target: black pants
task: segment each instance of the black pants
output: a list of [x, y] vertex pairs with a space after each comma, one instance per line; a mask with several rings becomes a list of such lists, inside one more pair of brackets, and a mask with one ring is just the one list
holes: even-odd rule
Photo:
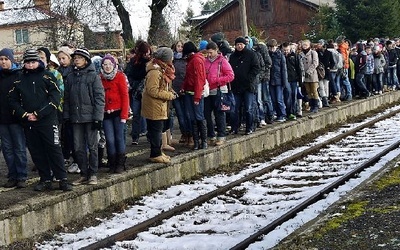
[[147, 123], [147, 137], [150, 143], [151, 148], [150, 155], [151, 158], [156, 157], [161, 155], [162, 136], [162, 132], [165, 124], [165, 120], [154, 120], [146, 119]]
[[59, 180], [66, 179], [67, 175], [66, 170], [64, 166], [63, 157], [61, 146], [59, 138], [59, 131], [57, 125], [45, 125], [47, 126], [33, 127], [25, 127], [24, 129], [28, 147], [30, 153], [32, 158], [33, 162], [38, 170], [41, 182], [48, 181], [52, 181], [52, 177], [51, 170], [58, 181]]

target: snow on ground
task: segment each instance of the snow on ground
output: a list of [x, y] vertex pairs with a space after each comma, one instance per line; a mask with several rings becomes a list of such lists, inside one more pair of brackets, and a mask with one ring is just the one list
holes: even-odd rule
[[[286, 156], [295, 154], [313, 145], [320, 143], [346, 131], [351, 129], [360, 124], [360, 123], [350, 125], [320, 137], [309, 145], [288, 151], [269, 162], [253, 164], [246, 169], [235, 175], [218, 175], [211, 177], [207, 177], [192, 184], [184, 184], [173, 186], [165, 190], [161, 190], [151, 195], [143, 197], [138, 203], [141, 205], [133, 205], [123, 213], [117, 214], [112, 218], [103, 221], [97, 226], [87, 228], [75, 234], [63, 233], [56, 235], [54, 239], [50, 241], [37, 244], [37, 249], [78, 249], [129, 227], [137, 224], [160, 213], [160, 212], [194, 199], [201, 195], [227, 183], [239, 179], [248, 174], [280, 160]], [[347, 192], [367, 178], [374, 170], [370, 169], [361, 174], [359, 178], [350, 181], [345, 185], [328, 196], [328, 199], [314, 205], [266, 236], [264, 241], [255, 244], [249, 249], [266, 249], [273, 246], [297, 228], [318, 215], [322, 211], [337, 200]], [[221, 234], [217, 237], [213, 236], [212, 243], [209, 235], [205, 233], [202, 237], [198, 237], [194, 238], [189, 235], [185, 238], [185, 243], [180, 242], [179, 245], [162, 244], [158, 247], [144, 239], [148, 236], [155, 243], [162, 240], [147, 233], [140, 233], [143, 241], [139, 249], [210, 249], [211, 245], [215, 249], [225, 249], [233, 246], [232, 241], [232, 235], [226, 234]], [[388, 161], [398, 155], [400, 151], [396, 151], [387, 156], [374, 166], [375, 170], [381, 168]], [[218, 225], [224, 225], [225, 217], [223, 211], [225, 208], [222, 204], [220, 208], [222, 212], [217, 216], [212, 217], [213, 221], [212, 223]], [[130, 243], [128, 242], [122, 242], [112, 249], [122, 249]], [[254, 197], [246, 197], [250, 199], [258, 200], [260, 193]], [[259, 228], [264, 226], [260, 224], [253, 226]], [[253, 212], [255, 214], [262, 214], [263, 211]], [[227, 231], [234, 231], [238, 228], [232, 228]], [[245, 213], [241, 216], [253, 216]], [[276, 213], [283, 213], [278, 208]], [[203, 243], [207, 248], [200, 248]], [[241, 240], [236, 238], [235, 242]], [[371, 118], [362, 123], [368, 122]]]

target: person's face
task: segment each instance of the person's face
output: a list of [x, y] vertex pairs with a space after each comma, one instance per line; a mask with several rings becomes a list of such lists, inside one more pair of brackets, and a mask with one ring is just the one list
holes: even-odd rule
[[285, 47], [282, 47], [282, 52], [286, 55], [290, 54], [291, 52], [291, 47], [289, 46]]
[[27, 61], [29, 62], [24, 62], [24, 68], [31, 70], [35, 69], [39, 67], [39, 62], [37, 61]]
[[218, 51], [213, 49], [208, 49], [207, 52], [207, 56], [210, 58], [214, 58], [218, 55]]
[[71, 64], [71, 60], [69, 56], [68, 57], [65, 53], [61, 52], [59, 53], [58, 54], [58, 58], [60, 65], [61, 66], [66, 67], [70, 65]]
[[38, 53], [41, 61], [43, 62], [45, 67], [47, 67], [47, 61], [46, 54], [44, 52], [40, 51]]
[[179, 42], [176, 44], [176, 50], [178, 53], [182, 53], [183, 49], [183, 44]]
[[271, 52], [275, 52], [277, 50], [278, 46], [268, 46], [268, 48]]
[[103, 71], [106, 73], [110, 73], [114, 70], [114, 66], [112, 62], [110, 61], [112, 60], [107, 59], [105, 60], [104, 61], [102, 65]]
[[10, 59], [5, 56], [0, 56], [0, 67], [4, 69], [11, 69], [12, 63]]
[[301, 47], [302, 45], [302, 49], [309, 49], [310, 47], [310, 43], [306, 42], [302, 42]]
[[79, 55], [75, 55], [74, 58], [74, 62], [75, 66], [79, 68], [84, 68], [82, 67], [86, 66], [87, 62], [85, 58], [84, 57]]
[[148, 50], [146, 54], [144, 54], [144, 58], [147, 59], [149, 59], [151, 55], [151, 50]]
[[371, 48], [366, 48], [366, 52], [367, 54], [371, 54], [372, 52]]
[[243, 43], [236, 43], [235, 45], [235, 49], [238, 51], [242, 51], [245, 47], [246, 45]]

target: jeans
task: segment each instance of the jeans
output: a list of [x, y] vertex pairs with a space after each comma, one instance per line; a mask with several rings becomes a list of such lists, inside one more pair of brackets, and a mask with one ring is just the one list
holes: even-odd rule
[[[76, 157], [76, 161], [81, 171], [81, 176], [88, 177], [96, 174], [98, 170], [98, 138], [99, 130], [92, 130], [92, 125], [91, 121], [86, 123], [76, 123], [72, 124], [73, 128], [74, 138], [74, 144]], [[89, 150], [89, 160], [87, 154], [87, 150]]]
[[387, 78], [388, 87], [398, 87], [399, 85], [398, 79], [396, 71], [396, 68], [394, 67], [389, 67], [387, 70], [388, 80]]
[[150, 143], [150, 158], [152, 158], [157, 157], [161, 155], [162, 135], [163, 128], [165, 124], [165, 120], [154, 120], [146, 119], [148, 131], [147, 136], [148, 140]]
[[265, 111], [264, 112], [268, 119], [272, 119], [273, 116], [275, 112], [272, 103], [272, 101], [270, 93], [269, 84], [268, 80], [264, 80], [266, 81], [262, 81], [260, 85], [261, 87], [261, 94], [265, 109]]
[[344, 87], [346, 93], [346, 97], [347, 99], [351, 99], [352, 97], [352, 88], [349, 79], [348, 73], [348, 69], [343, 69], [344, 71], [345, 77], [338, 76], [339, 79], [341, 79], [342, 86]]
[[191, 131], [191, 124], [189, 115], [184, 102], [185, 97], [184, 96], [180, 96], [174, 100], [173, 101], [173, 106], [175, 110], [176, 116], [178, 120], [180, 130], [181, 134], [189, 134]]
[[288, 95], [286, 98], [286, 102], [285, 102], [287, 106], [286, 109], [288, 114], [293, 114], [293, 115], [297, 113], [298, 107], [297, 96], [298, 82], [294, 81], [296, 82], [289, 82], [290, 90], [291, 90], [289, 95], [289, 92]]
[[130, 108], [131, 106], [132, 116], [132, 129], [131, 136], [133, 141], [138, 141], [140, 134], [146, 131], [146, 125], [145, 120], [141, 115], [141, 101], [134, 97], [131, 97]]
[[257, 98], [258, 116], [258, 121], [265, 120], [266, 113], [265, 112], [266, 109], [263, 98], [263, 87], [264, 87], [262, 83], [261, 83], [257, 85]]
[[283, 89], [284, 86], [280, 85], [270, 85], [270, 91], [272, 102], [278, 118], [281, 118], [286, 117], [286, 108], [284, 100]]
[[254, 120], [253, 115], [253, 106], [255, 95], [254, 93], [248, 91], [244, 91], [246, 92], [234, 94], [236, 104], [235, 107], [235, 111], [230, 114], [231, 121], [232, 131], [236, 133], [239, 129], [240, 123], [239, 114], [242, 104], [244, 105], [244, 110], [246, 125], [246, 132], [249, 132], [253, 127]]
[[331, 86], [332, 94], [335, 95], [341, 92], [341, 88], [340, 83], [341, 82], [340, 75], [336, 72], [330, 72], [329, 74]]
[[381, 91], [382, 91], [383, 81], [383, 73], [375, 73], [377, 74], [373, 74], [373, 89], [378, 92]]
[[26, 145], [26, 141], [23, 129], [21, 125], [17, 124], [1, 124], [0, 128], [1, 146], [4, 158], [8, 168], [8, 179], [13, 180], [27, 180], [27, 162]]
[[367, 96], [369, 93], [365, 85], [365, 74], [363, 73], [357, 73], [356, 76], [356, 83], [361, 96]]
[[124, 128], [125, 130], [125, 123], [122, 123], [121, 120], [120, 116], [116, 116], [111, 118], [103, 120], [103, 125], [105, 136], [106, 141], [107, 155], [110, 155], [123, 154], [126, 152], [125, 137]]
[[192, 124], [197, 121], [201, 121], [205, 120], [204, 113], [204, 98], [202, 97], [198, 105], [195, 105], [194, 102], [193, 95], [187, 94], [184, 96], [185, 101], [185, 105], [189, 115], [189, 119]]
[[214, 123], [212, 117], [212, 113], [214, 113], [215, 119], [215, 123], [217, 128], [217, 132], [218, 138], [224, 138], [226, 135], [226, 116], [225, 112], [220, 111], [216, 109], [215, 103], [217, 99], [217, 95], [209, 95], [208, 97], [204, 98], [204, 111], [205, 117], [207, 124], [207, 131], [208, 135], [206, 135], [210, 138], [214, 138], [215, 136]]

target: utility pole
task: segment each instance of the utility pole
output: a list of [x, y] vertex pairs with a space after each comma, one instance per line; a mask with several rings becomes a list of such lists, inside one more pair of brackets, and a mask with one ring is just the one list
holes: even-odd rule
[[247, 36], [248, 34], [247, 17], [246, 10], [246, 5], [245, 0], [239, 0], [240, 17], [241, 23], [241, 28], [242, 34], [243, 36]]

